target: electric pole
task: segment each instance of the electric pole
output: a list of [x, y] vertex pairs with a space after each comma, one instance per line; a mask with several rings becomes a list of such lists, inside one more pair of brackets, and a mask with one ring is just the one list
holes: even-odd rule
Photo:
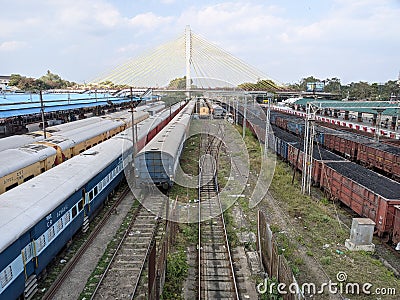
[[307, 193], [309, 196], [311, 193], [312, 169], [313, 150], [314, 128], [316, 109], [315, 110], [311, 103], [307, 103], [306, 110], [305, 130], [304, 137], [304, 150], [302, 180], [302, 188], [301, 190], [303, 194]]
[[41, 88], [39, 91], [41, 107], [41, 112], [43, 128], [43, 134], [45, 140], [46, 138], [46, 131], [45, 120], [44, 109], [44, 105], [42, 93], [42, 92]]

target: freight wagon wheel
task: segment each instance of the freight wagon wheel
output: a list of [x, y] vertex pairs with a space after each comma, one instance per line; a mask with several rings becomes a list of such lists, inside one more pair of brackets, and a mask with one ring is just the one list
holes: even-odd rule
[[381, 240], [385, 243], [388, 243], [390, 239], [390, 235], [388, 234], [384, 234], [381, 239], [383, 239]]
[[335, 204], [339, 203], [340, 206], [341, 201], [339, 201], [339, 199], [337, 197], [333, 196], [332, 197], [331, 195], [330, 200]]

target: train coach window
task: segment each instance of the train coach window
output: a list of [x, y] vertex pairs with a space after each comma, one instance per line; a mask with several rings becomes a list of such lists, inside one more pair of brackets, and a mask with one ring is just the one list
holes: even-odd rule
[[72, 218], [74, 218], [77, 214], [77, 209], [75, 205], [72, 209]]
[[36, 244], [36, 250], [38, 254], [46, 245], [46, 241], [44, 233], [43, 235], [42, 235], [37, 239]]
[[70, 222], [71, 218], [70, 212], [68, 210], [64, 216], [64, 224], [66, 225]]
[[78, 202], [78, 208], [79, 212], [83, 209], [84, 205], [84, 197], [82, 200]]
[[93, 190], [89, 192], [89, 201], [92, 201], [93, 199]]
[[17, 186], [18, 186], [18, 183], [15, 183], [5, 188], [5, 191], [8, 191]]
[[56, 225], [58, 233], [59, 232], [62, 230], [63, 226], [63, 221], [61, 217], [57, 222]]
[[94, 196], [97, 196], [98, 192], [98, 190], [97, 185], [94, 189]]
[[0, 274], [0, 279], [2, 289], [3, 288], [12, 280], [13, 276], [12, 270], [11, 266], [7, 266]]
[[48, 233], [48, 240], [49, 242], [53, 240], [55, 236], [55, 230], [54, 226], [53, 226], [49, 228]]

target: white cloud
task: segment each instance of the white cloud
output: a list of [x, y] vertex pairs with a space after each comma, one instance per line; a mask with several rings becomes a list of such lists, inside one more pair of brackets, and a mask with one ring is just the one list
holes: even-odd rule
[[1, 43], [0, 44], [0, 51], [14, 51], [22, 48], [26, 46], [26, 44], [25, 42], [17, 41], [6, 41]]
[[135, 27], [144, 29], [149, 30], [153, 30], [157, 28], [166, 24], [170, 24], [173, 19], [172, 17], [165, 17], [159, 16], [155, 14], [152, 12], [146, 12], [148, 13], [139, 14], [130, 19], [129, 20], [129, 24]]
[[117, 53], [127, 53], [129, 54], [139, 49], [140, 47], [140, 45], [135, 43], [130, 43], [132, 44], [125, 45], [116, 49]]
[[[400, 27], [400, 8], [397, 0], [334, 0], [317, 2], [311, 6], [306, 3], [286, 0], [252, 1], [222, 1], [206, 0], [197, 2], [169, 0], [114, 1], [108, 0], [55, 1], [43, 0], [32, 1], [24, 0], [13, 0], [3, 9], [0, 21], [0, 50], [10, 52], [0, 57], [0, 65], [7, 67], [11, 73], [18, 63], [25, 69], [35, 68], [40, 69], [48, 62], [70, 72], [69, 77], [73, 79], [74, 73], [81, 77], [96, 72], [112, 62], [126, 56], [136, 55], [184, 34], [185, 27], [188, 23], [195, 33], [214, 43], [252, 65], [284, 82], [299, 80], [304, 75], [332, 74], [345, 79], [356, 80], [358, 75], [381, 77], [392, 73], [397, 77], [400, 41], [398, 31]], [[66, 65], [68, 58], [79, 59], [82, 64]], [[28, 44], [30, 49], [21, 55], [22, 51]], [[20, 49], [18, 54], [6, 49]], [[32, 63], [33, 56], [37, 65]]]
[[89, 25], [96, 26], [113, 27], [117, 25], [121, 22], [122, 17], [119, 11], [112, 5], [103, 1], [93, 0], [85, 0], [87, 1], [71, 2], [64, 2], [62, 1], [55, 5], [61, 6], [57, 10], [57, 14], [59, 15], [59, 19], [62, 24], [67, 26], [78, 27], [83, 26], [85, 27]]
[[[218, 44], [232, 53], [269, 74], [273, 74], [282, 81], [288, 81], [288, 78], [300, 78], [313, 72], [317, 75], [328, 76], [332, 74], [342, 77], [344, 81], [361, 76], [368, 73], [370, 77], [381, 77], [383, 73], [388, 72], [387, 66], [393, 65], [393, 54], [389, 60], [390, 54], [400, 46], [400, 41], [397, 37], [400, 26], [400, 13], [399, 6], [394, 8], [391, 1], [378, 2], [369, 0], [357, 0], [353, 1], [337, 0], [327, 9], [313, 15], [309, 18], [303, 17], [296, 11], [291, 11], [282, 7], [263, 5], [251, 5], [246, 2], [222, 3], [201, 8], [193, 8], [183, 13], [180, 18], [181, 25], [190, 21], [193, 30]], [[367, 72], [368, 65], [376, 70]]]
[[20, 19], [16, 19], [5, 16], [0, 17], [0, 37], [12, 37], [17, 34], [36, 28], [41, 24], [40, 18], [36, 17], [28, 17]]

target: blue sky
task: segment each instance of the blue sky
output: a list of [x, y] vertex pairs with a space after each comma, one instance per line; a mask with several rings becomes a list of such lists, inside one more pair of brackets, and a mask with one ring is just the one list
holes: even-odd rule
[[384, 82], [397, 79], [400, 69], [400, 0], [328, 0], [324, 1], [310, 0], [296, 1], [284, 0], [276, 1], [260, 0], [238, 1], [136, 0], [132, 1], [90, 0], [73, 1], [69, 0], [0, 0], [0, 75], [15, 73], [36, 77], [43, 75], [48, 69], [69, 80], [80, 82], [89, 81], [105, 71], [161, 44], [177, 38], [184, 33], [185, 26], [189, 24], [194, 32], [272, 77], [282, 83], [298, 82], [301, 78], [313, 75], [321, 79], [337, 77], [344, 83], [363, 81], [374, 82]]

